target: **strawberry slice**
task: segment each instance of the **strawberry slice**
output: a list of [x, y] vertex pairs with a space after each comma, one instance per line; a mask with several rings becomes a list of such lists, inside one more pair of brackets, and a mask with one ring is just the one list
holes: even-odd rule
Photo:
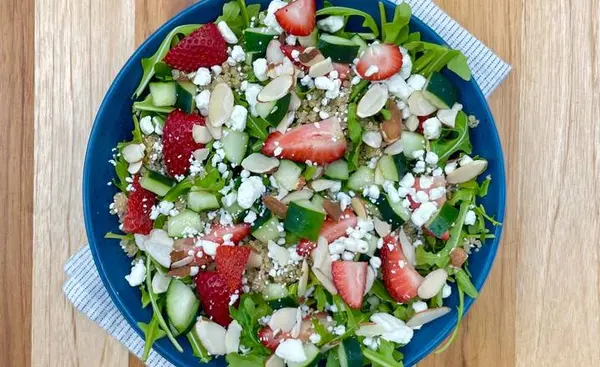
[[[311, 315], [305, 316], [302, 322], [299, 334], [297, 338], [298, 339], [304, 342], [308, 342], [310, 340], [310, 336], [315, 333], [313, 322], [313, 320], [317, 320], [326, 328], [334, 325], [333, 321], [325, 311]], [[286, 333], [279, 331], [277, 333], [268, 326], [265, 326], [258, 330], [258, 337], [261, 343], [274, 352], [282, 341], [291, 338], [290, 333]]]
[[[358, 219], [351, 209], [346, 209], [338, 222], [328, 216], [325, 221], [320, 231], [319, 236], [326, 238], [329, 243], [330, 243], [341, 237], [345, 236], [347, 228], [356, 227]], [[296, 251], [300, 256], [307, 256], [317, 247], [317, 243], [311, 241], [306, 239], [299, 240]]]
[[293, 45], [281, 44], [280, 48], [282, 52], [294, 65], [300, 69], [305, 71], [309, 69], [310, 68], [303, 64], [298, 60], [298, 58], [295, 59], [292, 55], [293, 51], [298, 51], [300, 55], [305, 49], [305, 47], [300, 45]]
[[264, 326], [263, 328], [259, 329], [258, 334], [259, 341], [265, 346], [273, 352], [276, 350], [280, 343], [286, 339], [291, 338], [290, 333], [286, 333], [278, 331], [277, 333], [268, 326]]
[[227, 60], [227, 44], [217, 27], [214, 23], [208, 23], [182, 39], [177, 45], [170, 49], [164, 59], [165, 63], [174, 68], [188, 73], [197, 71], [201, 67], [208, 67], [221, 64]]
[[396, 237], [389, 235], [384, 238], [384, 244], [380, 251], [380, 257], [382, 261], [382, 273], [384, 284], [390, 296], [397, 301], [402, 303], [414, 298], [417, 294], [417, 290], [421, 283], [423, 278], [408, 262]]
[[194, 125], [205, 125], [204, 117], [197, 114], [187, 114], [180, 110], [174, 110], [167, 116], [163, 130], [163, 156], [167, 171], [172, 176], [187, 174], [190, 164], [190, 159], [194, 151], [203, 147], [203, 144], [196, 143], [193, 138], [192, 130]]
[[292, 129], [283, 134], [280, 132], [273, 132], [267, 138], [262, 149], [263, 154], [270, 156], [275, 156], [275, 152], [279, 153], [277, 157], [291, 160], [297, 162], [301, 162], [310, 161], [319, 165], [327, 164], [342, 158], [346, 149], [347, 144], [338, 119], [336, 118], [331, 118], [320, 122], [302, 125]]
[[345, 63], [339, 63], [333, 62], [335, 63], [332, 63], [334, 70], [338, 72], [338, 75], [339, 79], [344, 80], [347, 78], [351, 71], [350, 65]]
[[297, 0], [292, 2], [275, 12], [275, 16], [278, 23], [287, 33], [297, 36], [307, 36], [311, 34], [315, 27], [316, 23], [316, 4], [315, 0]]
[[[434, 176], [432, 184], [426, 188], [422, 188], [420, 184], [421, 177], [415, 178], [415, 183], [412, 185], [416, 192], [423, 191], [429, 195], [431, 191], [435, 188], [444, 187], [446, 186], [446, 182], [444, 176]], [[421, 203], [416, 202], [415, 199], [412, 195], [408, 195], [407, 197], [410, 202], [410, 209], [414, 210], [420, 207]], [[444, 195], [435, 201], [439, 209], [447, 201], [446, 195]]]
[[222, 244], [225, 242], [224, 238], [231, 234], [231, 238], [227, 241], [237, 244], [250, 234], [251, 228], [250, 224], [245, 223], [229, 226], [223, 226], [219, 224], [214, 225], [209, 233], [200, 239], [213, 242], [220, 244]]
[[241, 246], [218, 246], [216, 253], [217, 272], [225, 279], [230, 291], [240, 290], [242, 285], [242, 276], [246, 266], [251, 250], [249, 247]]
[[229, 307], [230, 299], [234, 292], [230, 291], [227, 285], [227, 281], [219, 273], [212, 271], [205, 272], [199, 272], [196, 277], [196, 289], [199, 296], [202, 307], [206, 314], [212, 318], [216, 322], [223, 326], [227, 327], [231, 321], [231, 317], [229, 313]]
[[403, 57], [401, 51], [397, 46], [388, 44], [372, 44], [363, 53], [357, 65], [357, 73], [364, 79], [374, 81], [384, 80], [399, 72], [402, 66], [402, 61]]
[[355, 309], [361, 309], [363, 298], [366, 286], [367, 268], [368, 266], [366, 262], [342, 261], [334, 261], [332, 264], [332, 274], [334, 284], [341, 297], [350, 308]]
[[156, 204], [156, 195], [153, 193], [141, 187], [139, 183], [139, 174], [133, 177], [132, 187], [132, 191], [129, 192], [126, 212], [123, 224], [123, 231], [127, 233], [149, 234], [153, 227], [153, 222], [150, 218], [151, 207]]

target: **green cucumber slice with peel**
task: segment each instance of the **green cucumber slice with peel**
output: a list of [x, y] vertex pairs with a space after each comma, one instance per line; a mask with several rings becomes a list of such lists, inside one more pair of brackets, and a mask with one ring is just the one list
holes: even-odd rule
[[325, 213], [323, 213], [322, 209], [315, 207], [314, 204], [307, 200], [299, 200], [290, 203], [286, 217], [284, 221], [284, 226], [285, 230], [296, 234], [302, 238], [305, 238], [313, 241], [317, 240], [322, 226], [325, 220]]
[[179, 334], [183, 333], [195, 324], [200, 304], [192, 289], [180, 280], [176, 279], [172, 279], [166, 293], [166, 311], [170, 323]]
[[175, 185], [175, 181], [170, 178], [163, 175], [153, 171], [147, 170], [141, 178], [139, 182], [141, 187], [158, 195], [159, 196], [165, 196]]

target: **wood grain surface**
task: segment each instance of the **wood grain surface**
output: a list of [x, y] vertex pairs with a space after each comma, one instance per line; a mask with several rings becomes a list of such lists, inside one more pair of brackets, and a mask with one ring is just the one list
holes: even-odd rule
[[[430, 367], [565, 366], [595, 366], [600, 364], [600, 124], [600, 0], [555, 1], [537, 0], [438, 0], [438, 4], [515, 68], [511, 75], [489, 99], [501, 135], [507, 166], [508, 190], [506, 219], [501, 249], [488, 282], [468, 317], [454, 345], [444, 354], [431, 356], [418, 365]], [[63, 263], [86, 241], [81, 210], [81, 183], [82, 161], [91, 122], [108, 85], [136, 45], [172, 15], [189, 5], [193, 0], [0, 0], [0, 65], [5, 76], [0, 79], [0, 94], [5, 105], [0, 111], [0, 151], [5, 162], [0, 168], [0, 242], [6, 247], [0, 256], [0, 330], [0, 366], [141, 366], [140, 362], [98, 327], [74, 310], [62, 295]]]

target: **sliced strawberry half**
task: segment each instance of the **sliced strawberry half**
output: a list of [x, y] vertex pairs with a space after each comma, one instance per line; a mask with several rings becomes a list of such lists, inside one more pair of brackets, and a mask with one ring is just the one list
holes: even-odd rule
[[[302, 322], [300, 330], [297, 339], [307, 343], [310, 340], [310, 336], [315, 333], [313, 322], [313, 320], [317, 320], [326, 328], [333, 325], [333, 319], [325, 312], [322, 312], [305, 316]], [[280, 331], [274, 332], [269, 326], [265, 326], [258, 330], [258, 337], [261, 343], [272, 351], [276, 350], [278, 346], [283, 340], [291, 338], [290, 333], [285, 333]]]
[[[328, 243], [330, 243], [341, 237], [346, 236], [346, 229], [356, 227], [358, 221], [357, 217], [351, 209], [346, 209], [338, 221], [328, 217], [325, 221], [320, 231], [319, 235], [327, 239]], [[308, 256], [317, 247], [317, 243], [302, 238], [298, 243], [296, 251], [300, 256]]]
[[231, 317], [229, 313], [229, 305], [231, 297], [235, 292], [230, 291], [227, 285], [227, 281], [219, 273], [212, 271], [208, 271], [206, 272], [199, 272], [196, 277], [196, 289], [198, 294], [204, 311], [209, 316], [216, 322], [223, 326], [227, 327], [231, 321]]
[[276, 332], [268, 326], [264, 326], [263, 328], [259, 329], [258, 334], [259, 341], [265, 346], [273, 352], [274, 352], [282, 341], [291, 337], [289, 333], [286, 333], [279, 331]]
[[[433, 181], [431, 185], [427, 188], [422, 188], [420, 184], [421, 180], [421, 176], [416, 178], [415, 179], [415, 183], [412, 185], [416, 192], [423, 191], [429, 195], [431, 191], [435, 188], [444, 187], [446, 186], [446, 179], [442, 176], [434, 176], [432, 181]], [[420, 207], [421, 203], [416, 202], [414, 197], [411, 195], [406, 196], [410, 202], [410, 209], [414, 210]], [[441, 198], [434, 200], [437, 204], [438, 208], [441, 208], [447, 199], [445, 194]]]
[[203, 147], [203, 144], [196, 143], [193, 138], [192, 130], [194, 125], [205, 125], [204, 117], [197, 114], [187, 114], [180, 110], [174, 110], [167, 116], [163, 130], [163, 156], [167, 171], [172, 176], [187, 174], [190, 164], [190, 159], [194, 151]]
[[309, 68], [305, 65], [301, 63], [298, 59], [293, 57], [293, 51], [298, 51], [300, 55], [305, 49], [305, 47], [300, 45], [293, 45], [281, 44], [280, 48], [282, 52], [294, 65], [302, 70], [308, 70]]
[[263, 154], [270, 156], [275, 156], [276, 150], [280, 151], [277, 157], [291, 160], [297, 162], [301, 162], [310, 161], [319, 165], [323, 165], [337, 160], [343, 157], [347, 144], [338, 119], [336, 118], [331, 118], [323, 121], [311, 124], [306, 124], [292, 129], [283, 134], [280, 132], [271, 133], [267, 138], [262, 149]]
[[372, 44], [363, 53], [357, 65], [357, 71], [361, 78], [372, 81], [386, 80], [401, 70], [403, 56], [398, 46], [387, 44]]
[[243, 246], [218, 246], [216, 253], [216, 257], [217, 271], [226, 281], [230, 291], [240, 290], [242, 285], [242, 276], [246, 266], [251, 250], [249, 247]]
[[197, 71], [201, 67], [208, 67], [221, 64], [227, 60], [227, 44], [217, 27], [214, 23], [208, 23], [182, 39], [177, 45], [170, 49], [164, 59], [165, 63], [174, 68], [188, 73]]
[[315, 27], [316, 23], [316, 4], [315, 0], [296, 0], [275, 12], [275, 16], [278, 23], [288, 34], [299, 36], [307, 36], [311, 34]]
[[384, 244], [380, 251], [380, 257], [382, 261], [382, 274], [385, 287], [392, 298], [399, 302], [405, 302], [415, 297], [419, 286], [424, 278], [411, 266], [403, 253], [400, 245], [397, 239], [393, 235], [389, 235], [384, 238]]
[[250, 224], [245, 223], [228, 226], [223, 226], [219, 224], [214, 225], [209, 233], [201, 238], [203, 240], [209, 241], [221, 244], [223, 244], [225, 241], [224, 237], [232, 237], [227, 241], [237, 244], [250, 234], [251, 228]]
[[344, 80], [347, 78], [351, 71], [350, 65], [345, 63], [335, 63], [334, 61], [333, 66], [334, 70], [338, 72], [339, 79]]
[[141, 187], [139, 183], [139, 174], [133, 177], [132, 189], [129, 193], [128, 198], [126, 212], [123, 224], [123, 231], [127, 233], [149, 234], [153, 227], [153, 222], [150, 218], [151, 208], [156, 204], [156, 195], [153, 193]]
[[332, 264], [332, 273], [334, 285], [342, 298], [349, 307], [353, 309], [359, 309], [361, 308], [366, 285], [367, 269], [368, 266], [366, 262], [342, 261], [334, 261]]

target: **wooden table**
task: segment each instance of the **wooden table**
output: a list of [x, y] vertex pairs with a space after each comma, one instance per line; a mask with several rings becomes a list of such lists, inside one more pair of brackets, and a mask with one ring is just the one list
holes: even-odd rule
[[[507, 162], [508, 184], [508, 208], [501, 250], [488, 283], [451, 349], [445, 354], [429, 357], [419, 366], [597, 366], [600, 362], [600, 130], [600, 2], [596, 0], [559, 1], [537, 0], [439, 0], [438, 4], [514, 66], [514, 71], [490, 99], [502, 139]], [[0, 152], [5, 163], [0, 170], [0, 242], [4, 248], [0, 257], [0, 354], [3, 366], [140, 366], [140, 362], [97, 326], [73, 309], [60, 290], [65, 278], [62, 269], [65, 260], [86, 242], [81, 207], [81, 177], [83, 157], [90, 126], [103, 94], [122, 64], [140, 42], [169, 17], [190, 4], [192, 0], [0, 0], [0, 93], [3, 103], [0, 113]]]

